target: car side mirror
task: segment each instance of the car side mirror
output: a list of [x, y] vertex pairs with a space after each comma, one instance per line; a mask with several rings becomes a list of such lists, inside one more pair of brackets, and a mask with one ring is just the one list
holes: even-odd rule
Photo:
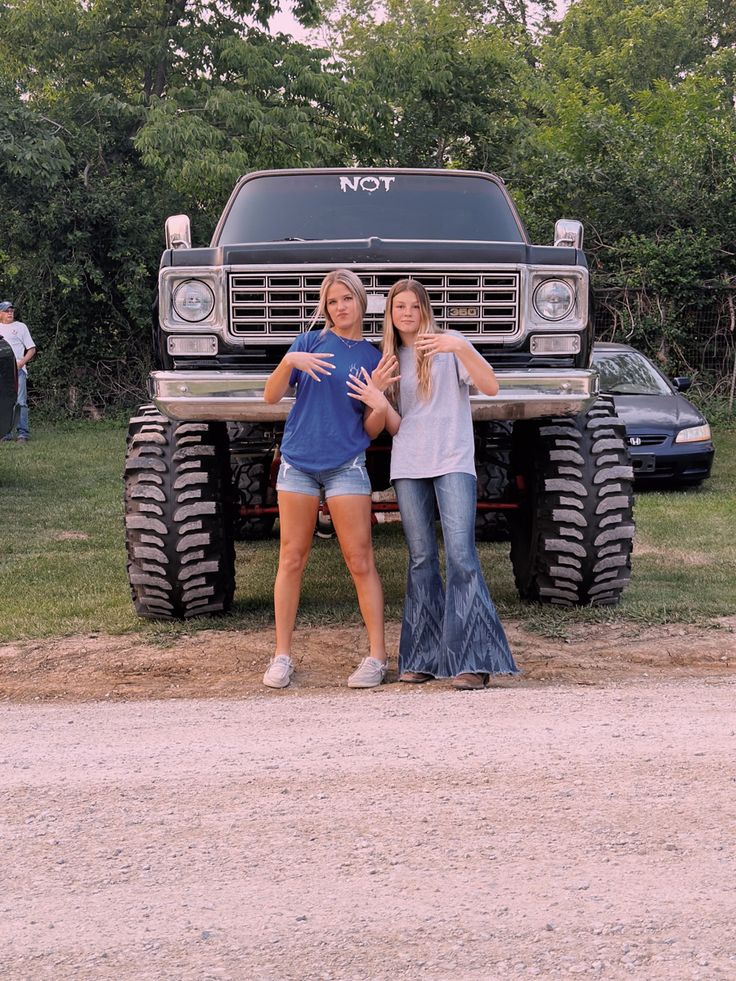
[[674, 377], [673, 380], [673, 384], [676, 390], [680, 392], [684, 392], [691, 388], [692, 380], [688, 377]]
[[560, 219], [555, 223], [554, 238], [554, 246], [571, 247], [582, 251], [584, 231], [582, 223], [576, 220]]
[[191, 248], [191, 238], [190, 221], [187, 215], [175, 215], [167, 218], [165, 224], [166, 249], [170, 249]]

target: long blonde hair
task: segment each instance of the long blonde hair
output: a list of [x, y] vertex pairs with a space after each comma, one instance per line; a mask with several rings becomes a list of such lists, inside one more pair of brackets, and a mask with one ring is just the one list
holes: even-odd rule
[[[388, 294], [384, 316], [382, 350], [384, 355], [396, 355], [401, 344], [400, 334], [394, 324], [392, 314], [393, 301], [398, 294], [404, 292], [411, 292], [417, 297], [420, 307], [420, 324], [417, 336], [428, 333], [437, 333], [439, 329], [436, 323], [429, 296], [424, 286], [414, 279], [402, 279], [393, 284]], [[432, 383], [431, 374], [431, 356], [415, 350], [419, 397], [426, 402], [431, 396]], [[399, 383], [395, 382], [387, 391], [387, 395], [394, 405], [398, 404]]]
[[310, 330], [320, 318], [325, 320], [325, 331], [335, 327], [327, 311], [327, 293], [331, 286], [338, 284], [345, 286], [354, 297], [361, 311], [361, 321], [364, 320], [367, 308], [367, 297], [365, 289], [359, 277], [351, 270], [343, 268], [333, 270], [326, 275], [321, 283], [319, 303], [310, 323]]

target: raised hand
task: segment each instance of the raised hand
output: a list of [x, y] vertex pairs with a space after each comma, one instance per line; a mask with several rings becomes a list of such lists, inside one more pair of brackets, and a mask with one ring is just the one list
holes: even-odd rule
[[297, 351], [288, 353], [284, 358], [291, 368], [302, 371], [318, 382], [322, 380], [320, 375], [330, 377], [334, 366], [331, 359], [335, 356], [331, 353], [314, 353]]
[[381, 359], [371, 375], [372, 384], [381, 392], [385, 392], [388, 387], [400, 379], [398, 358], [393, 355], [383, 355]]
[[415, 341], [416, 350], [427, 355], [431, 355], [439, 353], [458, 353], [467, 342], [463, 338], [453, 334], [441, 332], [437, 333], [429, 333], [418, 335]]
[[364, 367], [359, 375], [350, 375], [347, 380], [348, 396], [362, 402], [370, 408], [377, 411], [384, 410], [388, 405], [388, 401], [380, 388], [378, 388]]

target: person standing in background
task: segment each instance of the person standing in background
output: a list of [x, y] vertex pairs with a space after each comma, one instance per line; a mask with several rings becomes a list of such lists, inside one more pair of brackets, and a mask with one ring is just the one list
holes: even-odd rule
[[[15, 355], [18, 369], [18, 388], [16, 405], [15, 422], [18, 443], [27, 443], [30, 437], [27, 397], [27, 364], [36, 355], [36, 346], [25, 323], [16, 320], [12, 301], [5, 300], [0, 303], [0, 335], [11, 347]], [[13, 441], [12, 429], [2, 437], [2, 441]]]

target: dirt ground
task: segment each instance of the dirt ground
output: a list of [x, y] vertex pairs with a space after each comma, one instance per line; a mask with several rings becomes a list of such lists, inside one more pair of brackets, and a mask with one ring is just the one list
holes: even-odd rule
[[736, 677], [736, 624], [731, 618], [706, 631], [685, 627], [579, 627], [564, 641], [545, 640], [510, 623], [509, 636], [524, 674], [477, 693], [455, 692], [444, 681], [416, 688], [392, 683], [370, 692], [350, 691], [343, 682], [364, 648], [359, 628], [301, 632], [298, 674], [291, 689], [273, 692], [259, 682], [270, 652], [271, 632], [201, 632], [158, 647], [134, 637], [77, 637], [0, 648], [0, 977], [5, 981], [489, 981], [535, 977], [693, 981], [736, 978]]
[[0, 705], [0, 781], [0, 976], [5, 981], [449, 981], [578, 977], [654, 981], [707, 981], [736, 978], [735, 682], [715, 676], [595, 685], [525, 684], [477, 693], [389, 685], [378, 691], [262, 692], [249, 698]]
[[[0, 647], [0, 701], [60, 701], [232, 697], [240, 698], [262, 692], [261, 677], [272, 652], [272, 630], [245, 632], [209, 630], [155, 644], [138, 635], [108, 636], [100, 634], [30, 641]], [[523, 673], [519, 679], [498, 679], [496, 685], [516, 687], [555, 682], [591, 685], [636, 678], [674, 678], [728, 675], [736, 669], [736, 617], [727, 617], [707, 629], [680, 624], [642, 628], [632, 623], [616, 626], [585, 624], [571, 626], [565, 639], [549, 639], [526, 631], [513, 621], [505, 623], [512, 648]], [[366, 650], [363, 628], [351, 627], [302, 630], [295, 643], [296, 674], [289, 694], [343, 689], [344, 680]], [[389, 623], [387, 632], [388, 650], [397, 650], [399, 624]]]

